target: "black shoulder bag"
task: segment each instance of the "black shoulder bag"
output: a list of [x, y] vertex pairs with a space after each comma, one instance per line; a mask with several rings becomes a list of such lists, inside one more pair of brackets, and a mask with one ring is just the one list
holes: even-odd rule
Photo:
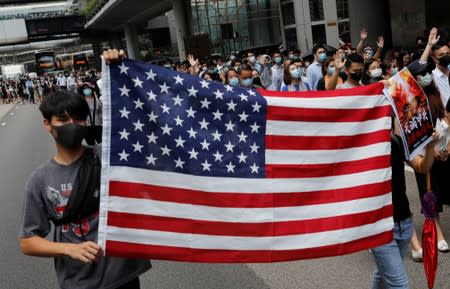
[[81, 158], [81, 164], [74, 184], [73, 189], [61, 219], [52, 219], [52, 222], [57, 226], [69, 223], [76, 223], [82, 219], [91, 215], [99, 210], [99, 197], [101, 168], [101, 160], [92, 148], [87, 148]]

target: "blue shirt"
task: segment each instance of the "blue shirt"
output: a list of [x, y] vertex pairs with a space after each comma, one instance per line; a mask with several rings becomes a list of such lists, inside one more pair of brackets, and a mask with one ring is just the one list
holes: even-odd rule
[[294, 91], [309, 91], [310, 89], [310, 85], [309, 87], [308, 83], [300, 82], [298, 84], [294, 85], [283, 85], [283, 88], [282, 86], [281, 91], [285, 92]]
[[306, 73], [309, 83], [311, 90], [317, 90], [317, 85], [320, 79], [323, 78], [322, 69], [322, 64], [321, 64], [316, 61], [315, 61], [307, 68]]

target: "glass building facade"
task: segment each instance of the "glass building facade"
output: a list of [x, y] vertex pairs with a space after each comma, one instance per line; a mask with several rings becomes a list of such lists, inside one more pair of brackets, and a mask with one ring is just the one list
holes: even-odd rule
[[193, 34], [208, 34], [210, 38], [212, 47], [212, 52], [227, 55], [232, 51], [249, 49], [280, 44], [282, 43], [279, 4], [279, 0], [191, 0], [191, 7], [193, 22]]

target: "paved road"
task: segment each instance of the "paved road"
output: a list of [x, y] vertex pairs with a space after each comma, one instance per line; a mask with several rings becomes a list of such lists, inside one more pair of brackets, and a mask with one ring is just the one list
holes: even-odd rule
[[[0, 125], [0, 144], [0, 219], [2, 223], [0, 234], [0, 289], [46, 289], [57, 288], [52, 260], [24, 256], [20, 253], [16, 237], [21, 216], [24, 183], [32, 169], [51, 156], [54, 150], [51, 138], [46, 134], [41, 125], [42, 121], [36, 106], [28, 105], [7, 106], [0, 105]], [[173, 289], [198, 289], [262, 289], [266, 288], [277, 289], [354, 289], [369, 288], [372, 273], [375, 267], [372, 257], [365, 251], [353, 255], [308, 261], [266, 264], [225, 265], [195, 264], [153, 261], [154, 268], [142, 276], [142, 288]], [[450, 288], [450, 254], [439, 254], [439, 269], [435, 289]], [[413, 262], [409, 256], [406, 261], [412, 289], [421, 289], [426, 288], [422, 264]], [[420, 231], [423, 217], [419, 214], [417, 192], [414, 180], [409, 172], [408, 178], [411, 206], [416, 213], [417, 227]], [[442, 218], [445, 233], [450, 236], [448, 208]]]

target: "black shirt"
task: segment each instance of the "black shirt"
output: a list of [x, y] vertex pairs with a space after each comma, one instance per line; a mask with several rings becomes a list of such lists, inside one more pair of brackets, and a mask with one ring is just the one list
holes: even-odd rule
[[406, 187], [405, 174], [404, 163], [405, 159], [404, 155], [404, 151], [401, 137], [391, 134], [391, 156], [392, 178], [392, 197], [394, 216], [394, 221], [399, 222], [408, 218], [412, 215], [410, 210], [409, 203], [406, 193]]

